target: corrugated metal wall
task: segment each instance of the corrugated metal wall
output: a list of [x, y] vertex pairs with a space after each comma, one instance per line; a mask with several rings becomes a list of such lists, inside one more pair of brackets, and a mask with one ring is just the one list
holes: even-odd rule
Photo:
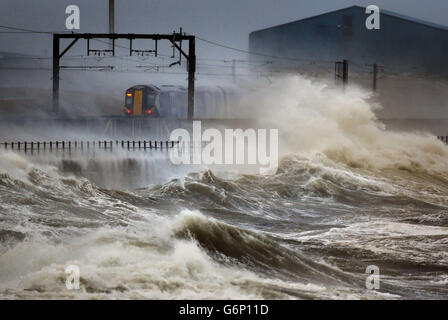
[[408, 72], [427, 73], [439, 76], [448, 77], [448, 65], [446, 61], [448, 49], [448, 31], [384, 13], [381, 14], [381, 30], [368, 30], [365, 26], [365, 21], [368, 16], [363, 7], [351, 7], [318, 16], [258, 31], [252, 32], [249, 37], [250, 51], [276, 56], [286, 56], [302, 60], [275, 60], [275, 64], [281, 66], [307, 65], [311, 62], [324, 63], [344, 59], [351, 61], [353, 66], [375, 63], [385, 66], [391, 71], [398, 73]]

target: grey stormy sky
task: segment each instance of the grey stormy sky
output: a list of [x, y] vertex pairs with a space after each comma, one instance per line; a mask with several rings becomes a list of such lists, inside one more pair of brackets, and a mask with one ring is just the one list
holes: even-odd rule
[[[366, 6], [370, 4], [377, 4], [380, 8], [440, 24], [447, 24], [448, 0], [379, 0], [373, 1], [331, 0], [224, 0], [116, 0], [116, 32], [155, 33], [169, 33], [182, 26], [184, 31], [221, 43], [244, 49], [248, 48], [248, 35], [251, 31], [296, 20], [353, 5]], [[108, 0], [0, 0], [0, 25], [5, 25], [44, 31], [65, 31], [65, 7], [70, 4], [79, 5], [81, 12], [81, 28], [78, 32], [108, 32]], [[6, 51], [47, 56], [51, 55], [51, 40], [49, 35], [29, 35], [19, 34], [15, 35], [0, 33], [0, 51]], [[242, 55], [198, 41], [198, 56], [205, 57], [231, 58]]]

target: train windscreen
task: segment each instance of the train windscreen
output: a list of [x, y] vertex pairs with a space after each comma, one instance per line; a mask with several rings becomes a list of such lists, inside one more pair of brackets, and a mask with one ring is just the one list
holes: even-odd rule
[[133, 99], [132, 97], [132, 93], [131, 92], [127, 92], [126, 95], [125, 100], [125, 104], [127, 107], [131, 107], [132, 105]]
[[148, 106], [152, 106], [151, 107], [156, 105], [156, 93], [151, 91], [149, 93], [148, 91], [147, 98], [147, 102]]

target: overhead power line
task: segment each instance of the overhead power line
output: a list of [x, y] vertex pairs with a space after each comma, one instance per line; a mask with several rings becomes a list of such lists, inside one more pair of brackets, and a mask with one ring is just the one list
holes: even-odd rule
[[[46, 31], [42, 31], [24, 28], [12, 26], [0, 25], [0, 28], [11, 30], [15, 31], [4, 32], [0, 32], [0, 33], [17, 34], [46, 34], [51, 35], [55, 32]], [[197, 39], [216, 45], [229, 49], [238, 51], [246, 53], [255, 54], [241, 49], [235, 48], [220, 44], [214, 42], [209, 40], [198, 37], [196, 37]], [[231, 60], [216, 59], [210, 58], [198, 58], [198, 60], [205, 60], [225, 62], [231, 62]], [[129, 50], [129, 46], [124, 46], [117, 44], [115, 44], [116, 47], [124, 49]], [[105, 44], [109, 44], [109, 42], [97, 39], [93, 39], [94, 41]], [[172, 58], [168, 55], [158, 54], [162, 57], [154, 57], [157, 58]], [[239, 60], [239, 62], [253, 63], [251, 61], [247, 61]], [[265, 55], [261, 54], [256, 54], [261, 56], [274, 57], [274, 56]], [[289, 59], [299, 60], [300, 59], [286, 58]], [[66, 31], [59, 33], [68, 33]], [[307, 59], [303, 59], [304, 61]]]
[[[334, 61], [320, 60], [313, 60], [309, 58], [297, 58], [273, 55], [250, 51], [220, 43], [196, 36], [197, 39], [209, 44], [238, 52], [245, 53], [250, 55], [263, 57], [280, 60], [297, 61], [313, 63], [314, 62], [334, 63]], [[62, 31], [55, 32], [36, 30], [14, 26], [0, 25], [0, 28], [6, 29], [12, 31], [0, 31], [0, 34], [41, 34], [52, 35], [55, 33], [74, 33], [76, 32]], [[410, 68], [387, 66], [388, 71], [386, 75], [390, 76], [408, 72], [421, 74], [426, 78], [430, 78], [430, 77], [417, 68]], [[227, 63], [232, 62], [232, 60], [224, 59], [219, 59], [203, 57], [204, 58], [197, 58], [197, 60], [221, 62], [222, 63]], [[216, 65], [202, 63], [198, 65], [220, 68], [233, 68], [230, 66], [220, 65], [216, 64]], [[126, 56], [120, 56], [118, 55], [114, 57], [133, 62], [142, 62], [139, 60], [133, 59]], [[80, 55], [66, 56], [70, 59], [83, 59], [90, 58], [90, 56]], [[264, 62], [266, 63], [271, 61], [264, 61], [238, 60], [238, 62], [251, 64]], [[159, 57], [150, 56], [150, 58], [162, 59], [163, 60], [172, 58], [170, 55], [159, 54]], [[52, 57], [19, 57], [22, 59], [52, 59]], [[350, 63], [356, 67], [363, 67], [364, 65], [360, 62], [350, 60]], [[255, 69], [263, 66], [262, 65], [250, 67], [247, 66], [243, 67], [239, 66], [238, 68], [247, 69]], [[129, 50], [129, 46], [126, 46], [115, 44], [116, 47]], [[94, 41], [105, 44], [110, 44], [106, 41], [97, 39], [93, 39]], [[110, 58], [106, 56], [100, 58]], [[280, 72], [278, 71], [270, 70], [273, 72]], [[274, 68], [278, 70], [278, 67]], [[92, 56], [91, 58], [96, 58]]]
[[26, 33], [30, 33], [45, 34], [53, 34], [53, 32], [43, 31], [38, 31], [29, 29], [14, 27], [10, 26], [0, 25], [0, 28], [8, 29], [10, 30], [14, 30]]
[[[196, 36], [196, 38], [204, 42], [217, 46], [231, 50], [252, 55], [266, 57], [274, 59], [282, 60], [299, 61], [307, 61], [305, 62], [316, 61], [311, 59], [303, 58], [296, 58], [283, 56], [279, 56], [271, 55], [255, 52], [245, 50], [238, 48], [237, 48], [222, 44], [209, 40]], [[319, 62], [323, 62], [334, 63], [334, 61], [331, 61], [319, 60]]]

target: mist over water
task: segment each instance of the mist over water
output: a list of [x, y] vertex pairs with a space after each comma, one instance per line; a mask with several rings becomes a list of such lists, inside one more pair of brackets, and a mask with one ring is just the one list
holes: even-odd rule
[[[28, 298], [125, 298], [320, 299], [373, 299], [448, 298], [448, 148], [430, 134], [391, 132], [375, 118], [377, 106], [367, 92], [357, 88], [340, 89], [298, 77], [290, 77], [252, 84], [254, 91], [243, 103], [243, 107], [270, 127], [279, 129], [281, 160], [275, 173], [262, 175], [203, 167], [174, 167], [167, 159], [134, 157], [132, 174], [125, 170], [125, 158], [97, 158], [93, 164], [86, 159], [63, 164], [60, 159], [38, 159], [7, 151], [0, 152], [0, 297], [13, 299]], [[65, 268], [69, 265], [78, 265], [81, 273], [81, 290], [67, 290]], [[365, 289], [366, 269], [370, 265], [379, 266], [382, 286], [376, 291]]]

